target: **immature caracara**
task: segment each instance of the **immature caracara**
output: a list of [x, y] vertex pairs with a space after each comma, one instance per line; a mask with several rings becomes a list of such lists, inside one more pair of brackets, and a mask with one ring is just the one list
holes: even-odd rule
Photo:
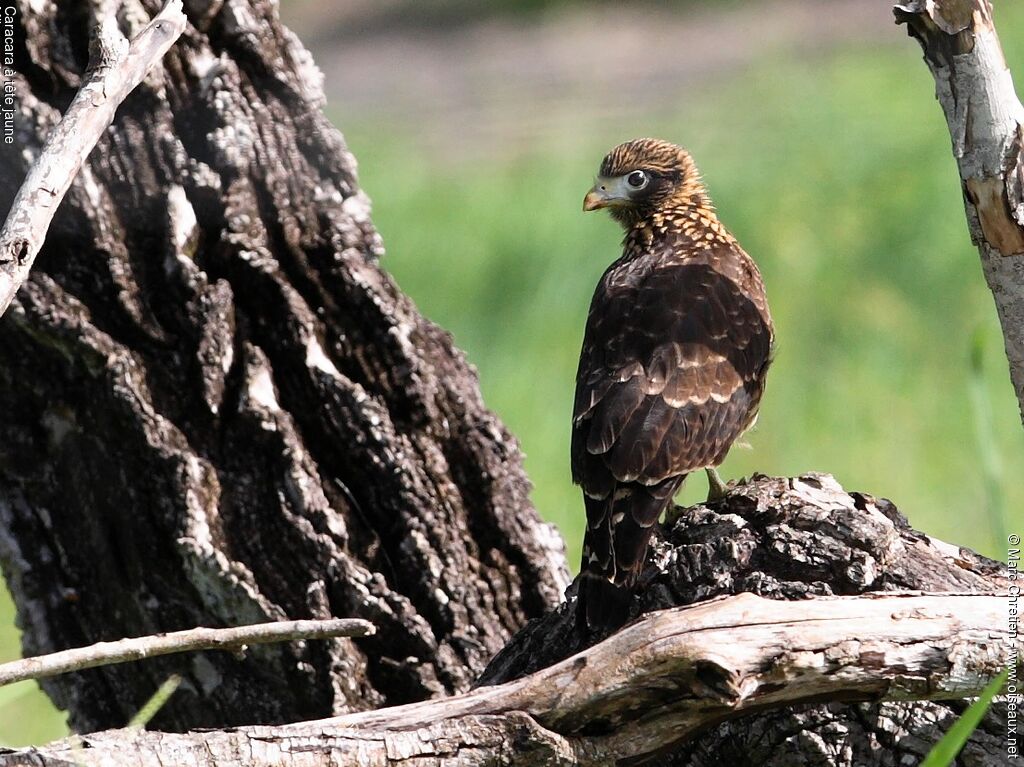
[[591, 302], [577, 376], [571, 449], [573, 481], [583, 489], [587, 520], [580, 586], [580, 611], [590, 627], [608, 629], [621, 625], [627, 617], [633, 589], [641, 572], [653, 527], [689, 472], [707, 469], [713, 499], [726, 491], [713, 469], [723, 461], [732, 443], [755, 421], [773, 345], [773, 328], [761, 276], [755, 264], [718, 220], [689, 152], [664, 140], [640, 139], [617, 146], [605, 158], [594, 186], [584, 199], [584, 211], [606, 208], [625, 229], [624, 253], [604, 272]]

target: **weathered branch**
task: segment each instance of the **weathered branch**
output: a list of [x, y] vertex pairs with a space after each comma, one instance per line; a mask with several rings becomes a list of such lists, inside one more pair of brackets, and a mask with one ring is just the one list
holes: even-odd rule
[[[757, 477], [737, 485], [721, 503], [676, 509], [655, 544], [645, 587], [633, 607], [640, 614], [747, 592], [798, 604], [820, 596], [877, 594], [907, 591], [1006, 594], [1010, 585], [1004, 565], [915, 531], [889, 500], [844, 490], [830, 475], [808, 474], [792, 478]], [[958, 714], [961, 703], [895, 701], [856, 704], [822, 696], [831, 702], [816, 705], [758, 709], [743, 718], [724, 720], [657, 759], [658, 766], [711, 767], [721, 764], [746, 763], [784, 767], [821, 764], [851, 767], [919, 762]], [[583, 650], [593, 639], [576, 621], [572, 602], [525, 626], [490, 664], [479, 682], [494, 686], [538, 671]], [[966, 764], [1005, 764], [1005, 704], [998, 704], [965, 748]]]
[[[514, 747], [518, 764], [605, 764], [652, 755], [710, 726], [745, 713], [819, 700], [939, 700], [974, 696], [1005, 667], [1008, 645], [1004, 597], [972, 594], [890, 594], [780, 602], [745, 594], [651, 614], [599, 644], [556, 665], [498, 687], [485, 687], [455, 697], [293, 725], [171, 735], [112, 731], [84, 738], [76, 758], [81, 764], [184, 765], [280, 765], [282, 752], [290, 754], [289, 764], [357, 763], [361, 765], [435, 764], [438, 757], [459, 755], [459, 764], [499, 763]], [[74, 745], [67, 743], [0, 756], [0, 766], [31, 758], [41, 765], [58, 763]]]
[[164, 634], [118, 640], [0, 664], [0, 686], [28, 679], [42, 679], [69, 672], [133, 661], [161, 655], [202, 650], [217, 650], [238, 651], [247, 645], [281, 642], [296, 640], [370, 636], [375, 633], [374, 624], [360, 619], [329, 619], [317, 620], [283, 621], [228, 628], [213, 628], [201, 627]]
[[[391, 726], [329, 722], [278, 730], [247, 725], [309, 719], [462, 693], [516, 630], [554, 606], [564, 587], [561, 543], [530, 507], [516, 443], [482, 403], [473, 373], [445, 333], [423, 319], [377, 263], [382, 249], [344, 141], [323, 116], [319, 74], [268, 0], [189, 3], [191, 27], [168, 56], [161, 83], [145, 82], [125, 103], [54, 220], [36, 267], [0, 323], [0, 423], [0, 554], [23, 625], [26, 652], [35, 654], [119, 636], [278, 619], [356, 615], [381, 628], [367, 640], [274, 644], [237, 659], [225, 653], [180, 656], [65, 675], [43, 683], [79, 732], [120, 726], [169, 672], [183, 676], [182, 687], [152, 723], [161, 730], [246, 727], [185, 735], [110, 733], [85, 737], [92, 750], [65, 746], [71, 762], [100, 757], [174, 763], [361, 763], [443, 755], [453, 762], [595, 762], [620, 752], [631, 727], [660, 726], [668, 738], [690, 695], [727, 719], [680, 743], [669, 758], [689, 767], [731, 763], [856, 765], [912, 762], [956, 713], [957, 703], [819, 703], [773, 707], [791, 680], [754, 678], [750, 708], [708, 683], [694, 659], [662, 689], [668, 706], [629, 716], [625, 698], [620, 720], [591, 719], [582, 727], [518, 710]], [[912, 589], [989, 594], [1002, 588], [996, 563], [917, 534], [888, 502], [840, 489], [829, 477], [746, 482], [719, 505], [682, 510], [659, 546], [638, 613], [745, 591], [779, 600]], [[82, 83], [81, 2], [25, 4], [17, 22], [18, 148], [0, 147], [0, 196], [12, 194], [67, 99]], [[577, 653], [594, 638], [577, 631], [568, 605], [528, 625], [492, 664], [488, 677], [515, 691], [529, 673]], [[997, 707], [964, 750], [979, 764], [998, 764]], [[838, 675], [822, 678], [812, 670], [802, 680], [851, 686], [850, 699], [879, 696]], [[924, 646], [942, 673], [955, 650]], [[722, 677], [722, 643], [709, 660], [712, 684]]]
[[91, 43], [90, 64], [84, 83], [62, 119], [52, 131], [17, 195], [0, 234], [0, 316], [6, 311], [17, 291], [26, 279], [45, 238], [50, 222], [86, 158], [111, 122], [118, 107], [161, 59], [185, 29], [186, 21], [181, 0], [169, 0], [161, 11], [130, 43], [120, 34], [115, 19], [108, 17], [100, 21]]
[[[567, 583], [561, 538], [534, 512], [516, 441], [482, 402], [475, 373], [446, 333], [424, 318], [379, 264], [383, 249], [344, 140], [323, 113], [322, 77], [297, 39], [282, 25], [275, 0], [187, 2], [188, 26], [157, 70], [127, 97], [60, 205], [30, 275], [0, 321], [0, 560], [17, 609], [24, 655], [35, 656], [107, 640], [188, 629], [339, 616], [368, 619], [379, 629], [372, 637], [261, 645], [240, 658], [228, 653], [179, 654], [63, 675], [41, 682], [77, 732], [123, 726], [167, 676], [180, 674], [183, 684], [151, 722], [163, 731], [297, 721], [463, 692], [521, 625], [556, 605]], [[84, 32], [97, 12], [78, 0], [21, 4], [14, 20], [14, 144], [0, 144], [0, 209], [6, 209], [71, 97], [87, 79]], [[162, 0], [123, 2], [122, 24], [156, 15]]]
[[962, 182], [969, 232], [980, 253], [983, 269], [998, 310], [1013, 384], [1024, 418], [1024, 155], [1024, 109], [1018, 99], [993, 22], [990, 0], [947, 0], [939, 4], [928, 0], [914, 0], [894, 6], [897, 23], [907, 23], [909, 34], [919, 40], [936, 83], [936, 93], [946, 117]]

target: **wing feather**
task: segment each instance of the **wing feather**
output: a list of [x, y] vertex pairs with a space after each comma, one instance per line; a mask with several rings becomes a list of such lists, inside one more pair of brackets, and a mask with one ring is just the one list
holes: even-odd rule
[[660, 395], [647, 395], [643, 404], [637, 410], [634, 417], [624, 426], [619, 438], [612, 447], [607, 460], [616, 467], [615, 476], [618, 481], [633, 481], [646, 474], [646, 470], [662, 447], [664, 437], [677, 417], [676, 409], [669, 406]]
[[[622, 275], [631, 265], [627, 262], [613, 265], [599, 284], [589, 315], [577, 383], [573, 435], [573, 478], [587, 490], [589, 484], [609, 485], [593, 476], [604, 468], [616, 482], [636, 481], [650, 485], [721, 461], [733, 441], [749, 424], [758, 405], [771, 349], [771, 326], [762, 302], [751, 300], [733, 277], [716, 269], [715, 263], [673, 263], [652, 268], [645, 274]], [[602, 459], [600, 463], [585, 459], [583, 453]]]
[[648, 397], [644, 393], [641, 378], [637, 376], [626, 381], [616, 383], [595, 407], [589, 419], [592, 423], [586, 443], [587, 451], [594, 454], [605, 454], [618, 441], [623, 428], [634, 419], [637, 412]]

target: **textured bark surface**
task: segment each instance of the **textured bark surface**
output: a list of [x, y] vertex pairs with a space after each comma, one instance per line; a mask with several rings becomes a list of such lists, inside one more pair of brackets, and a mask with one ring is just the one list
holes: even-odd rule
[[[481, 402], [474, 373], [445, 332], [424, 320], [377, 264], [382, 248], [343, 139], [322, 115], [319, 74], [268, 0], [185, 3], [190, 25], [157, 72], [128, 98], [70, 191], [51, 228], [33, 273], [0, 323], [0, 553], [29, 655], [128, 636], [287, 618], [363, 617], [377, 625], [376, 636], [253, 648], [244, 659], [216, 652], [77, 673], [43, 683], [79, 731], [123, 725], [171, 671], [186, 681], [152, 724], [160, 729], [292, 721], [463, 691], [518, 627], [557, 602], [565, 582], [560, 538], [531, 509], [517, 444]], [[89, 3], [23, 1], [15, 19], [16, 144], [0, 148], [0, 206], [5, 210], [47, 134], [81, 83], [88, 56]], [[159, 7], [127, 1], [121, 11], [122, 30], [131, 37]]]
[[990, 0], [912, 0], [894, 6], [897, 23], [905, 23], [909, 34], [920, 42], [926, 62], [935, 79], [937, 97], [945, 115], [952, 140], [952, 149], [961, 176], [969, 233], [979, 252], [986, 279], [994, 298], [1001, 325], [1012, 380], [1024, 420], [1024, 107], [1018, 99], [993, 21], [993, 8]]
[[514, 712], [504, 716], [466, 716], [455, 723], [445, 722], [399, 732], [382, 733], [340, 728], [309, 727], [286, 733], [279, 727], [262, 727], [180, 734], [124, 730], [103, 732], [17, 753], [0, 753], [0, 766], [5, 767], [174, 767], [399, 767], [495, 767], [514, 764], [541, 767], [574, 767], [582, 753], [574, 742], [542, 728], [526, 713]]
[[[293, 755], [292, 764], [435, 765], [445, 757], [455, 764], [574, 764], [590, 766], [640, 761], [746, 709], [774, 708], [817, 698], [874, 699], [891, 697], [945, 699], [975, 694], [1005, 666], [1009, 646], [1004, 629], [1005, 600], [997, 595], [880, 595], [777, 602], [746, 594], [654, 613], [579, 655], [519, 680], [453, 697], [293, 725], [196, 732], [180, 737], [121, 730], [83, 738], [75, 758], [81, 765], [202, 765], [206, 767], [261, 767], [279, 764], [284, 753]], [[75, 740], [0, 756], [0, 765], [16, 764], [17, 759], [50, 765], [71, 754]], [[1004, 641], [988, 641], [999, 633]]]
[[[829, 475], [808, 475], [794, 479], [759, 478], [734, 490], [722, 505], [681, 508], [657, 544], [646, 589], [633, 608], [639, 613], [698, 602], [721, 595], [748, 592], [780, 600], [907, 590], [1007, 594], [1006, 566], [914, 531], [891, 502], [860, 493], [847, 493]], [[692, 767], [724, 764], [861, 766], [917, 763], [963, 709], [963, 704], [893, 702], [851, 705], [840, 703], [778, 710], [725, 722], [656, 763]], [[490, 664], [479, 684], [494, 684], [513, 679], [574, 654], [595, 639], [579, 630], [572, 603], [528, 624]], [[961, 766], [1010, 764], [1004, 748], [1006, 705], [997, 703], [958, 761]]]
[[[519, 711], [504, 716], [476, 715], [459, 719], [457, 730], [445, 722], [403, 732], [327, 731], [322, 727], [301, 729], [290, 735], [268, 727], [189, 734], [115, 731], [95, 734], [76, 741], [64, 741], [30, 753], [0, 754], [2, 767], [166, 767], [278, 767], [395, 767], [477, 766], [574, 767], [581, 764], [602, 764], [578, 740], [561, 736], [538, 725], [532, 717]], [[934, 742], [918, 739], [914, 732], [931, 736], [936, 729], [947, 730], [956, 716], [949, 708], [919, 705], [911, 709], [898, 703], [798, 707], [773, 719], [738, 720], [732, 729], [703, 737], [687, 752], [689, 763], [711, 767], [830, 767], [849, 764], [859, 767], [917, 765]], [[1005, 724], [989, 719], [983, 722], [954, 764], [973, 767], [1012, 767], [1018, 762], [1005, 759]]]
[[[280, 764], [457, 765], [629, 764], [653, 754], [664, 765], [916, 765], [966, 704], [904, 701], [957, 699], [975, 694], [1007, 664], [1011, 647], [1006, 617], [1007, 580], [998, 564], [914, 532], [887, 502], [845, 492], [830, 478], [819, 474], [789, 481], [763, 478], [740, 487], [720, 505], [682, 510], [652, 566], [652, 589], [637, 607], [655, 610], [586, 651], [529, 675], [450, 698], [282, 726], [195, 732], [184, 736], [118, 731], [0, 756], [0, 764], [57, 764], [73, 755], [84, 765], [200, 765], [207, 767]], [[567, 647], [575, 610], [570, 606], [528, 626], [495, 666], [511, 670], [517, 658], [536, 666], [557, 660]], [[998, 704], [961, 754], [959, 765], [1011, 765], [1005, 746], [1005, 704]], [[910, 582], [930, 589], [944, 583], [957, 594], [893, 594]], [[709, 600], [708, 591], [760, 590], [777, 601], [746, 594]], [[696, 605], [659, 609], [699, 592]]]

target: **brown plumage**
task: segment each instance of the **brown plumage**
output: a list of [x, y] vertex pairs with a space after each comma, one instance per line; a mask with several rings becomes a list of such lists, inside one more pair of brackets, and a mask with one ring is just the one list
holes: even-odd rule
[[583, 491], [587, 516], [579, 599], [584, 619], [594, 628], [614, 628], [626, 620], [632, 592], [641, 572], [652, 529], [688, 473], [720, 465], [733, 442], [754, 422], [762, 395], [773, 342], [773, 329], [761, 276], [753, 261], [719, 222], [692, 159], [684, 149], [662, 140], [640, 139], [617, 146], [604, 158], [596, 184], [584, 201], [584, 210], [607, 207], [626, 230], [623, 255], [606, 270], [596, 289], [589, 312], [577, 378], [572, 434], [572, 475]]

